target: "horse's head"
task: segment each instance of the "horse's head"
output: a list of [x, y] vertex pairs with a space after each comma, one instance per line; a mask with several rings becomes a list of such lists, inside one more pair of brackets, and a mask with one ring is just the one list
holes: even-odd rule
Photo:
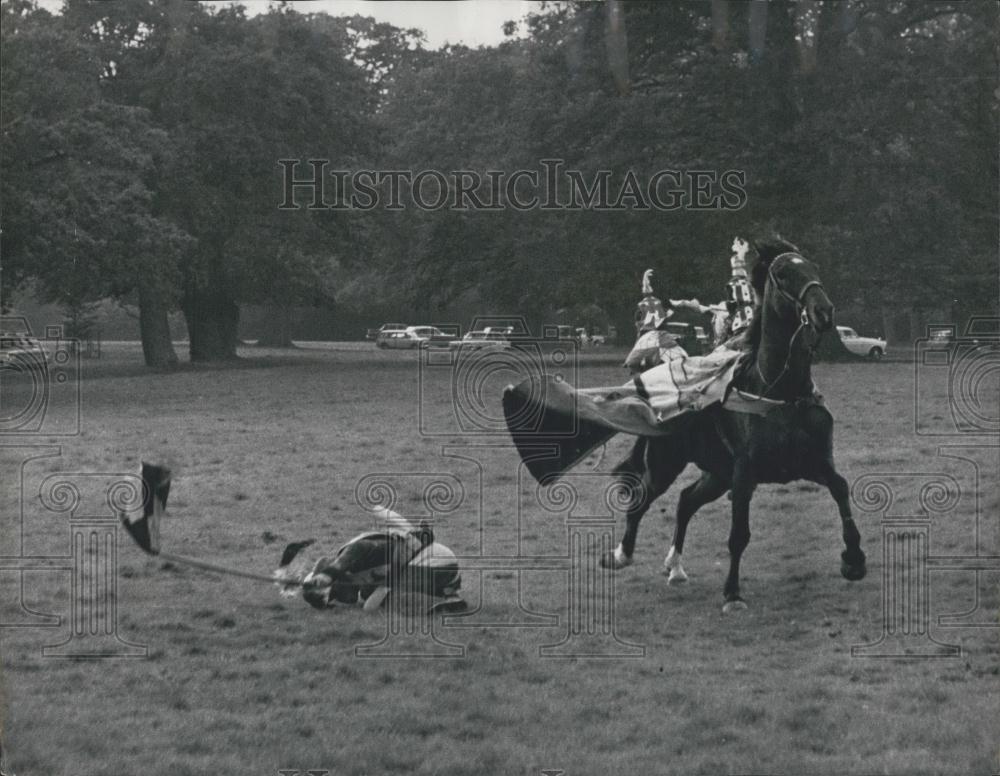
[[803, 257], [793, 248], [766, 260], [762, 254], [761, 266], [766, 270], [763, 302], [782, 317], [792, 320], [802, 317], [818, 334], [830, 330], [834, 323], [834, 306], [825, 291], [815, 265]]

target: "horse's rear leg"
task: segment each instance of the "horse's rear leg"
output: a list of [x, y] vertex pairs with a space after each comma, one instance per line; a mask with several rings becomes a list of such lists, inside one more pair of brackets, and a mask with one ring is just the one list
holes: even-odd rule
[[845, 548], [841, 555], [841, 573], [846, 579], [854, 581], [862, 579], [866, 574], [866, 557], [860, 546], [860, 533], [853, 519], [850, 503], [849, 487], [846, 481], [835, 469], [832, 462], [828, 462], [823, 479], [838, 507], [842, 524], [842, 531]]
[[729, 484], [726, 480], [705, 471], [699, 480], [685, 488], [681, 493], [678, 504], [674, 535], [672, 543], [663, 565], [663, 572], [668, 575], [668, 584], [685, 583], [688, 579], [681, 563], [681, 556], [683, 551], [687, 527], [690, 520], [701, 507], [721, 497], [729, 488]]
[[645, 456], [647, 439], [644, 437], [638, 437], [627, 457], [612, 469], [611, 476], [626, 476], [633, 475], [638, 477], [644, 472], [645, 466]]
[[650, 440], [646, 446], [645, 469], [638, 481], [631, 479], [622, 472], [618, 472], [620, 479], [631, 491], [626, 517], [626, 529], [621, 541], [615, 550], [600, 560], [602, 566], [616, 569], [631, 565], [640, 522], [652, 503], [670, 487], [686, 466], [687, 462], [684, 456], [679, 453], [679, 448], [672, 450], [667, 446]]

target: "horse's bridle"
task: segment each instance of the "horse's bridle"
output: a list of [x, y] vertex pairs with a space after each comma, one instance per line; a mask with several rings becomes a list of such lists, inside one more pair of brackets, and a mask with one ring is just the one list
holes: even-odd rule
[[[788, 352], [784, 365], [775, 380], [768, 381], [757, 362], [757, 371], [765, 385], [761, 393], [762, 397], [766, 398], [771, 389], [782, 379], [789, 369], [794, 342], [805, 327], [812, 327], [807, 314], [804, 300], [807, 293], [812, 287], [824, 288], [821, 282], [815, 279], [808, 281], [794, 295], [783, 287], [773, 270], [774, 264], [785, 257], [798, 258], [802, 261], [806, 260], [796, 252], [786, 252], [776, 257], [767, 267], [768, 278], [772, 287], [787, 300], [792, 303], [801, 321], [799, 326], [793, 334], [789, 341]], [[818, 343], [818, 338], [809, 351], [814, 351]]]
[[798, 258], [802, 261], [806, 260], [798, 254], [793, 252], [786, 252], [776, 257], [768, 266], [767, 270], [769, 279], [773, 288], [779, 292], [784, 298], [793, 304], [798, 312], [804, 312], [805, 304], [804, 300], [807, 292], [814, 286], [823, 289], [822, 283], [818, 280], [814, 279], [807, 282], [799, 289], [798, 293], [794, 295], [785, 289], [775, 274], [773, 268], [778, 261], [786, 257]]

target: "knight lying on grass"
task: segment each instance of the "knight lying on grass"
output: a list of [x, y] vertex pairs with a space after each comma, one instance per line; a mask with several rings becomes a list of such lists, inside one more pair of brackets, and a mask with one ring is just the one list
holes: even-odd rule
[[466, 603], [458, 596], [461, 580], [457, 559], [450, 549], [435, 541], [431, 528], [424, 522], [417, 528], [399, 514], [387, 509], [376, 512], [377, 530], [360, 534], [328, 555], [322, 552], [313, 540], [289, 544], [274, 575], [284, 595], [293, 595], [299, 586], [308, 604], [318, 608], [345, 605], [359, 605], [366, 611], [377, 609], [392, 596], [406, 595], [409, 601], [403, 606], [430, 611], [438, 609], [462, 610]]
[[278, 569], [270, 576], [226, 567], [161, 551], [159, 521], [165, 509], [171, 481], [171, 471], [165, 467], [142, 463], [143, 511], [140, 517], [121, 512], [121, 520], [126, 530], [144, 552], [173, 562], [223, 574], [279, 584], [283, 595], [293, 595], [300, 588], [305, 600], [316, 609], [348, 604], [371, 612], [390, 601], [394, 610], [406, 614], [419, 614], [437, 610], [460, 611], [467, 607], [458, 593], [461, 581], [457, 559], [449, 548], [435, 541], [432, 529], [425, 522], [416, 527], [399, 514], [387, 509], [377, 510], [374, 515], [377, 529], [362, 534], [328, 553], [313, 539], [292, 543], [286, 546]]

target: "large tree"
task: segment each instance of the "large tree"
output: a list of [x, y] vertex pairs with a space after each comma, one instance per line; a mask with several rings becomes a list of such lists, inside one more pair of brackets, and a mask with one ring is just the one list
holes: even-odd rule
[[[180, 302], [188, 327], [192, 361], [235, 358], [240, 303], [269, 300], [283, 306], [301, 301], [306, 290], [323, 284], [340, 262], [361, 252], [354, 215], [331, 211], [278, 210], [284, 196], [281, 159], [325, 159], [342, 168], [363, 159], [371, 141], [372, 92], [361, 68], [349, 59], [349, 39], [343, 30], [282, 9], [248, 19], [239, 7], [212, 13], [197, 8], [186, 15], [182, 33], [173, 35], [171, 48], [146, 75], [138, 97], [180, 149], [159, 190], [163, 210], [197, 241], [183, 263]], [[309, 175], [309, 167], [303, 163], [296, 176]]]
[[217, 10], [176, 0], [160, 3], [125, 0], [111, 4], [68, 0], [61, 15], [52, 15], [21, 0], [4, 2], [4, 213], [5, 285], [36, 278], [48, 298], [83, 300], [113, 295], [138, 304], [146, 363], [161, 365], [175, 361], [166, 314], [179, 305], [186, 317], [192, 361], [235, 357], [240, 304], [250, 302], [289, 305], [329, 300], [339, 267], [364, 261], [362, 214], [326, 210], [278, 209], [284, 198], [282, 159], [327, 159], [331, 168], [352, 169], [362, 165], [377, 141], [372, 123], [382, 85], [398, 61], [392, 46], [406, 48], [413, 35], [365, 21], [306, 16], [281, 8], [249, 19], [240, 7]]
[[[170, 148], [165, 134], [156, 127], [148, 110], [115, 102], [107, 92], [108, 62], [94, 38], [81, 34], [68, 17], [52, 15], [23, 1], [3, 3], [2, 84], [2, 124], [4, 293], [9, 295], [29, 279], [45, 299], [73, 308], [106, 297], [167, 297], [177, 258], [188, 244], [185, 233], [157, 213], [154, 188], [157, 172]], [[147, 363], [164, 367], [176, 362], [166, 323], [167, 302], [157, 306], [146, 303], [143, 310], [143, 345]]]

